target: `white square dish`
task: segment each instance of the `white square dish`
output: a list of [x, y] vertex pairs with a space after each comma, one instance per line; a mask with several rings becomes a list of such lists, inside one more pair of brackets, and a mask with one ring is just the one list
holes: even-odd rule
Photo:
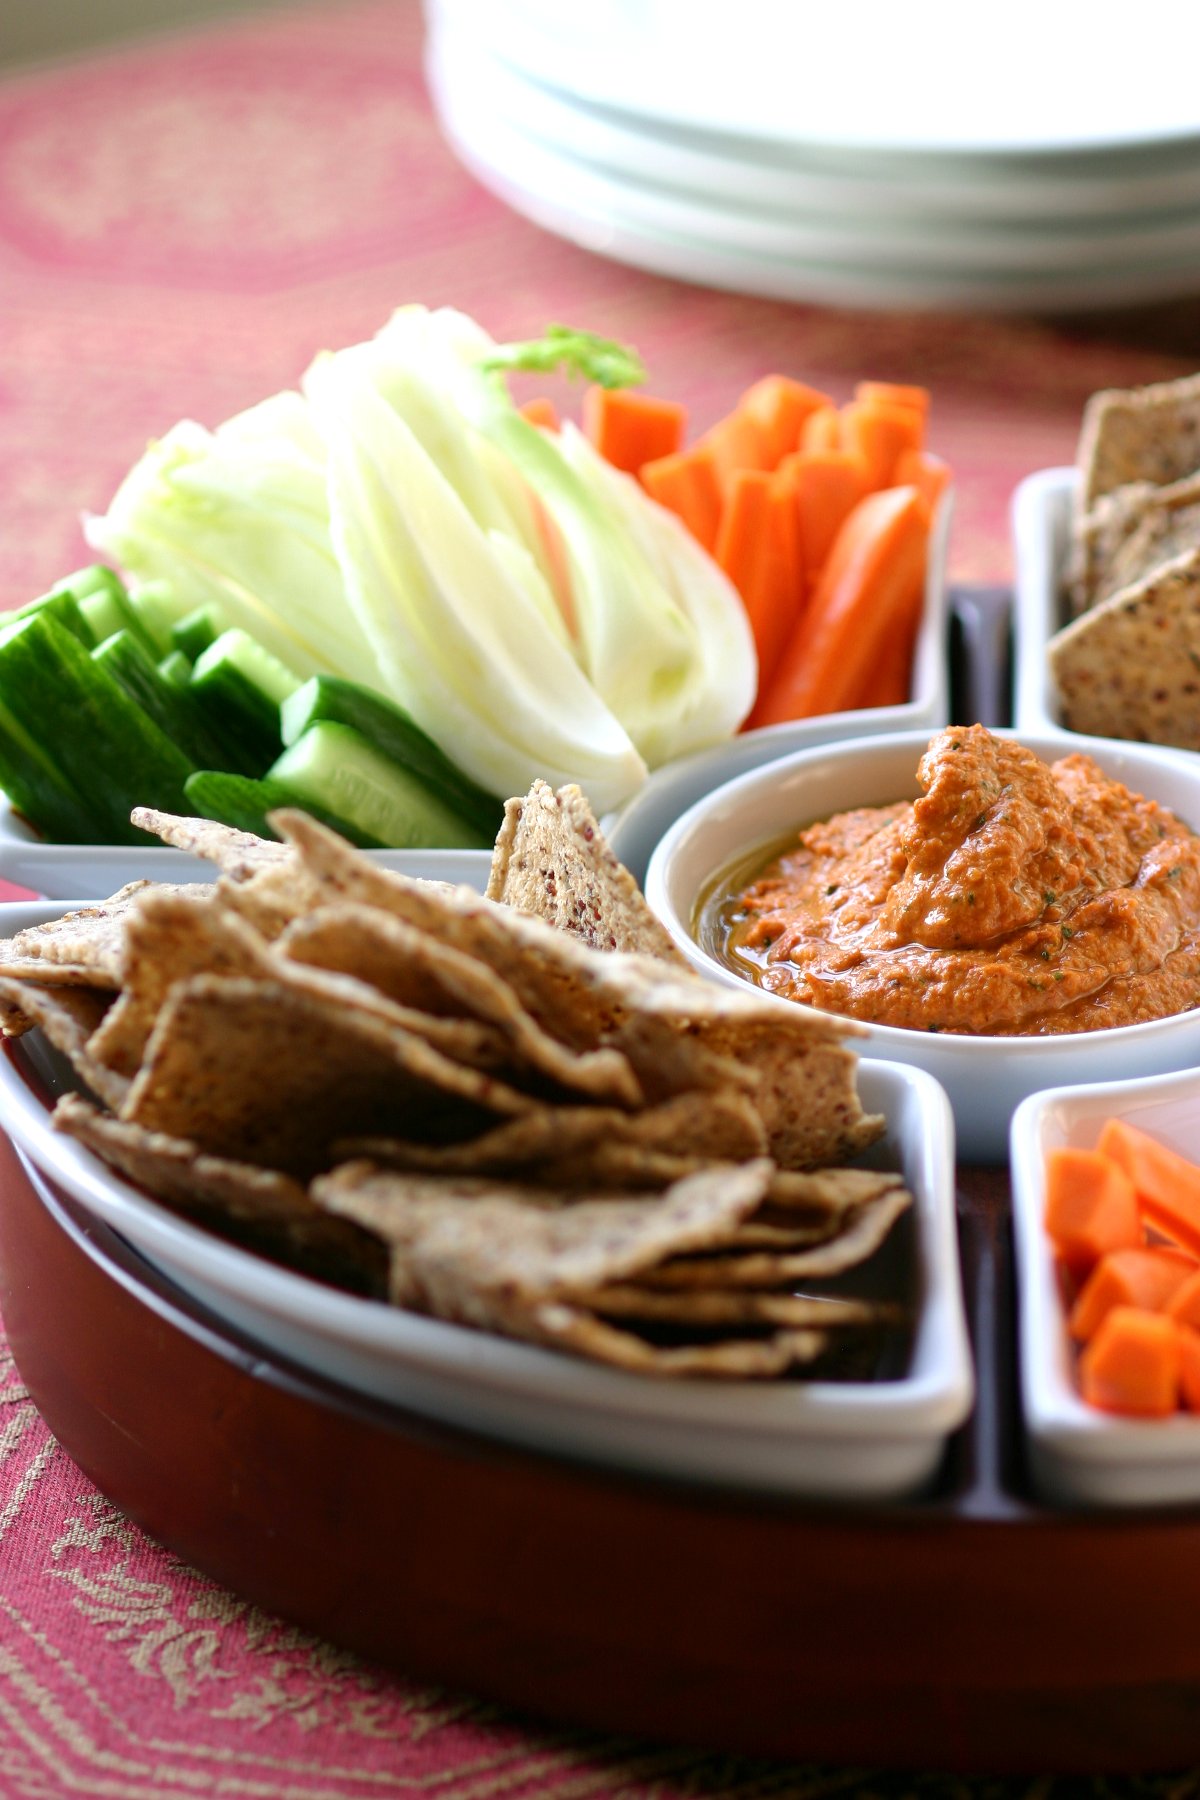
[[[39, 839], [0, 793], [0, 878], [53, 900], [92, 900], [108, 897], [129, 882], [143, 878], [158, 882], [188, 882], [212, 880], [212, 864], [165, 846], [135, 846], [55, 844]], [[480, 888], [486, 887], [491, 853], [485, 850], [392, 850], [369, 853], [382, 865], [428, 878]]]
[[[16, 1144], [36, 1189], [52, 1182], [109, 1225], [182, 1289], [268, 1348], [352, 1389], [432, 1417], [552, 1454], [666, 1477], [839, 1501], [896, 1499], [920, 1489], [936, 1475], [947, 1438], [965, 1420], [973, 1401], [973, 1371], [962, 1298], [955, 1223], [953, 1129], [944, 1092], [923, 1072], [868, 1061], [860, 1064], [860, 1091], [866, 1108], [886, 1115], [886, 1136], [871, 1156], [902, 1171], [916, 1202], [896, 1249], [914, 1257], [917, 1320], [904, 1372], [868, 1381], [665, 1382], [601, 1366], [355, 1297], [284, 1269], [211, 1235], [171, 1213], [52, 1126], [46, 1095], [72, 1085], [70, 1073], [34, 1033], [0, 1057], [0, 1125]], [[0, 906], [0, 933], [5, 935], [63, 912], [61, 905]]]
[[1018, 1288], [1020, 1382], [1032, 1477], [1048, 1499], [1099, 1506], [1166, 1506], [1200, 1501], [1200, 1416], [1181, 1414], [1165, 1419], [1141, 1420], [1104, 1413], [1082, 1400], [1075, 1381], [1074, 1359], [1051, 1245], [1044, 1228], [1046, 1152], [1057, 1146], [1093, 1147], [1105, 1119], [1117, 1115], [1191, 1159], [1200, 1161], [1200, 1073], [1188, 1073], [1051, 1090], [1030, 1097], [1016, 1110], [1011, 1131], [1012, 1194]]
[[1047, 646], [1051, 637], [1067, 622], [1063, 583], [1078, 472], [1073, 466], [1042, 470], [1019, 483], [1013, 498], [1012, 513], [1015, 565], [1014, 612], [1014, 725], [1018, 731], [1041, 732], [1063, 728], [1060, 697], [1049, 666]]

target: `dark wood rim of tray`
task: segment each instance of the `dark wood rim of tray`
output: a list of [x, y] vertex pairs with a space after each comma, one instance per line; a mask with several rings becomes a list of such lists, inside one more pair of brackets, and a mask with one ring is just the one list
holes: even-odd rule
[[263, 1352], [175, 1289], [118, 1237], [28, 1169], [0, 1137], [0, 1302], [17, 1366], [51, 1429], [85, 1472], [148, 1533], [248, 1599], [402, 1673], [464, 1688], [546, 1718], [741, 1751], [837, 1762], [1001, 1772], [1120, 1771], [1184, 1766], [1200, 1756], [1200, 1513], [1078, 1515], [1039, 1506], [1027, 1495], [1016, 1416], [1006, 1178], [1000, 1171], [963, 1171], [959, 1230], [981, 1396], [971, 1423], [953, 1439], [934, 1489], [904, 1506], [829, 1508], [622, 1475], [491, 1442], [346, 1392]]

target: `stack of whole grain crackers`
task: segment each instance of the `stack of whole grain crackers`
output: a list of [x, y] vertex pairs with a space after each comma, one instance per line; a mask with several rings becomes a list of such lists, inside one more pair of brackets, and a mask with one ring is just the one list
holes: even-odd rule
[[216, 865], [212, 885], [135, 885], [0, 944], [0, 1003], [9, 1036], [37, 1026], [72, 1064], [83, 1090], [59, 1099], [53, 1122], [162, 1202], [305, 1272], [411, 1309], [651, 1374], [765, 1376], [820, 1364], [848, 1340], [896, 1321], [896, 1304], [839, 1292], [839, 1277], [873, 1257], [911, 1201], [897, 1174], [842, 1166], [879, 1136], [883, 1121], [863, 1115], [843, 1026], [808, 1009], [705, 983], [691, 972], [604, 841], [581, 793], [540, 784], [507, 808], [486, 896], [393, 873], [299, 812], [273, 816], [283, 842], [267, 842], [211, 823], [139, 811], [134, 822]]
[[1059, 690], [1063, 722], [1075, 731], [1200, 749], [1200, 374], [1135, 390], [1109, 390], [1093, 395], [1085, 410], [1079, 448], [1080, 479], [1068, 573], [1068, 596], [1074, 619], [1049, 642], [1050, 666]]

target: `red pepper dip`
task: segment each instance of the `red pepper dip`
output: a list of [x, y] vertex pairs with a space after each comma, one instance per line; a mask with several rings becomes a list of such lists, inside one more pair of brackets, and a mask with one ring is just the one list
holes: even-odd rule
[[1075, 752], [1050, 765], [1022, 746], [975, 726], [945, 729], [931, 742], [918, 767], [921, 799], [843, 813], [800, 832], [797, 847], [776, 858], [725, 910], [727, 957], [767, 990], [864, 1021], [919, 1030], [972, 1034], [1038, 1035], [1106, 1028], [1164, 1017], [1200, 1005], [1200, 838], [1169, 811], [1108, 778], [1090, 757]]

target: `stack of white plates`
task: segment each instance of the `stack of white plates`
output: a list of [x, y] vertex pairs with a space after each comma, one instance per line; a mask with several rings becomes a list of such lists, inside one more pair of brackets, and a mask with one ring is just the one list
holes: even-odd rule
[[1145, 0], [1133, 29], [1088, 29], [1083, 9], [1012, 0], [1001, 10], [952, 5], [811, 7], [796, 0], [744, 0], [712, 10], [699, 0], [427, 0], [429, 85], [444, 129], [460, 156], [484, 184], [530, 218], [588, 248], [665, 274], [772, 297], [854, 306], [1046, 310], [1150, 301], [1200, 290], [1200, 93], [1185, 37], [1200, 38], [1200, 26], [1164, 0]]

